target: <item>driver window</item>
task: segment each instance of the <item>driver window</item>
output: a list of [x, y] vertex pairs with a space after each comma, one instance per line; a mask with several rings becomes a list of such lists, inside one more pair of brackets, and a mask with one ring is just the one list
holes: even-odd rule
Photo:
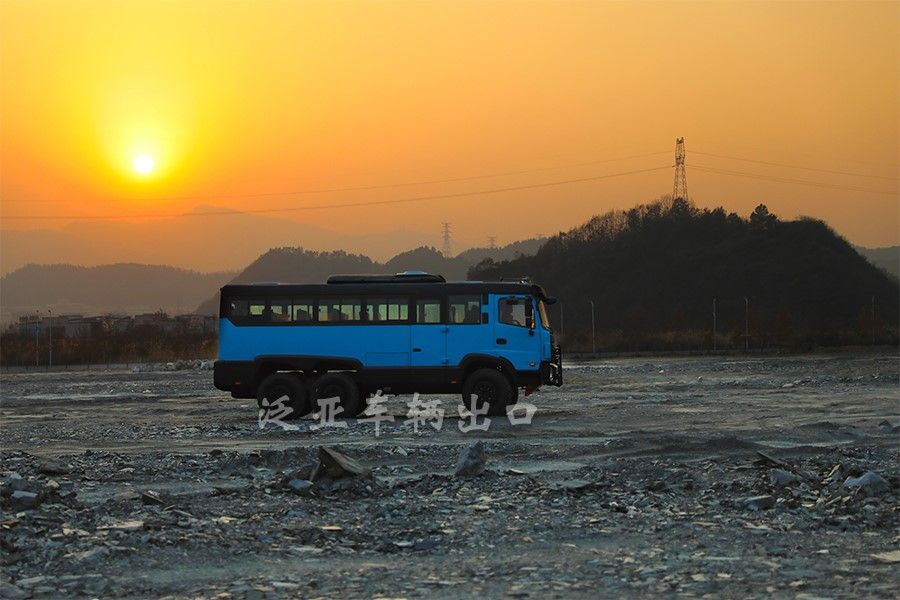
[[516, 326], [528, 327], [533, 317], [532, 306], [530, 300], [525, 298], [502, 298], [499, 302], [499, 322]]

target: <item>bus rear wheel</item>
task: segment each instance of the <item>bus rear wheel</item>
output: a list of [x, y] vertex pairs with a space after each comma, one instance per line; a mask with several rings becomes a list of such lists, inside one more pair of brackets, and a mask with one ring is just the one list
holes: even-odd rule
[[311, 409], [306, 387], [301, 379], [291, 373], [275, 373], [266, 377], [259, 386], [257, 396], [258, 407], [262, 410], [267, 410], [273, 413], [277, 411], [276, 405], [280, 399], [284, 406], [291, 409], [289, 413], [282, 418], [286, 420], [293, 420], [308, 414]]
[[475, 371], [466, 379], [463, 385], [462, 395], [464, 404], [467, 408], [471, 408], [473, 394], [476, 398], [475, 403], [477, 408], [481, 409], [486, 405], [488, 406], [487, 415], [492, 416], [501, 416], [506, 414], [506, 407], [513, 402], [514, 394], [513, 386], [505, 376], [495, 369], [483, 368]]
[[357, 417], [365, 408], [361, 397], [360, 390], [353, 378], [344, 373], [326, 373], [315, 380], [312, 386], [312, 399], [318, 411], [319, 409], [318, 400], [338, 397], [338, 405], [344, 410], [338, 416], [345, 418]]

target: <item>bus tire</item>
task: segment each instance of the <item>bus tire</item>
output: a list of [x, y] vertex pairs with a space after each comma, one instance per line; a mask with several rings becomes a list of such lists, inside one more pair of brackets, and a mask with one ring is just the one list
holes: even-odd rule
[[281, 398], [287, 397], [283, 404], [292, 411], [282, 418], [286, 420], [292, 420], [304, 416], [309, 413], [311, 409], [307, 390], [302, 380], [292, 374], [286, 373], [274, 373], [267, 376], [258, 387], [257, 398], [258, 406], [261, 410], [265, 410], [264, 400], [268, 401], [269, 405]]
[[488, 405], [487, 416], [502, 416], [506, 414], [506, 408], [511, 402], [514, 396], [512, 386], [507, 378], [497, 370], [489, 368], [483, 368], [475, 371], [467, 377], [463, 385], [462, 395], [464, 404], [467, 408], [471, 408], [471, 401], [473, 394], [477, 397], [475, 406], [480, 409], [486, 404]]
[[344, 410], [336, 417], [347, 418], [353, 418], [360, 414], [364, 409], [359, 388], [353, 378], [344, 373], [326, 373], [315, 380], [312, 387], [312, 399], [315, 404], [316, 410], [320, 410], [318, 400], [327, 398], [338, 397], [340, 406]]

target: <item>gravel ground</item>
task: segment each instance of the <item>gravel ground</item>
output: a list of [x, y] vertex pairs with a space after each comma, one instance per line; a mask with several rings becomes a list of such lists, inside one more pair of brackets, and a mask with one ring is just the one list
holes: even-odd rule
[[[291, 422], [293, 430], [258, 423], [255, 403], [232, 399], [212, 388], [210, 371], [7, 374], [0, 376], [2, 468], [0, 597], [171, 597], [175, 598], [442, 597], [584, 598], [656, 595], [825, 598], [897, 597], [900, 540], [898, 451], [900, 447], [898, 355], [858, 354], [815, 357], [632, 359], [574, 364], [565, 369], [566, 386], [544, 390], [524, 399], [538, 409], [530, 425], [495, 418], [487, 431], [463, 431], [472, 417], [458, 414], [456, 397], [436, 397], [446, 412], [439, 431], [432, 412], [417, 427], [406, 419], [408, 397], [390, 397], [385, 404], [390, 422], [348, 421], [345, 427], [319, 427], [313, 418]], [[317, 461], [330, 447], [351, 458], [343, 471]], [[460, 453], [475, 475], [456, 475]], [[482, 466], [475, 443], [481, 441], [486, 460]]]

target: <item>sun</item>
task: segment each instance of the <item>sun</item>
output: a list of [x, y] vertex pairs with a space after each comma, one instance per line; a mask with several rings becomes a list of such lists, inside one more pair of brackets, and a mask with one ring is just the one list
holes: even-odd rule
[[141, 154], [136, 156], [132, 164], [133, 167], [136, 172], [141, 175], [149, 175], [155, 168], [155, 162], [153, 158], [146, 154]]

